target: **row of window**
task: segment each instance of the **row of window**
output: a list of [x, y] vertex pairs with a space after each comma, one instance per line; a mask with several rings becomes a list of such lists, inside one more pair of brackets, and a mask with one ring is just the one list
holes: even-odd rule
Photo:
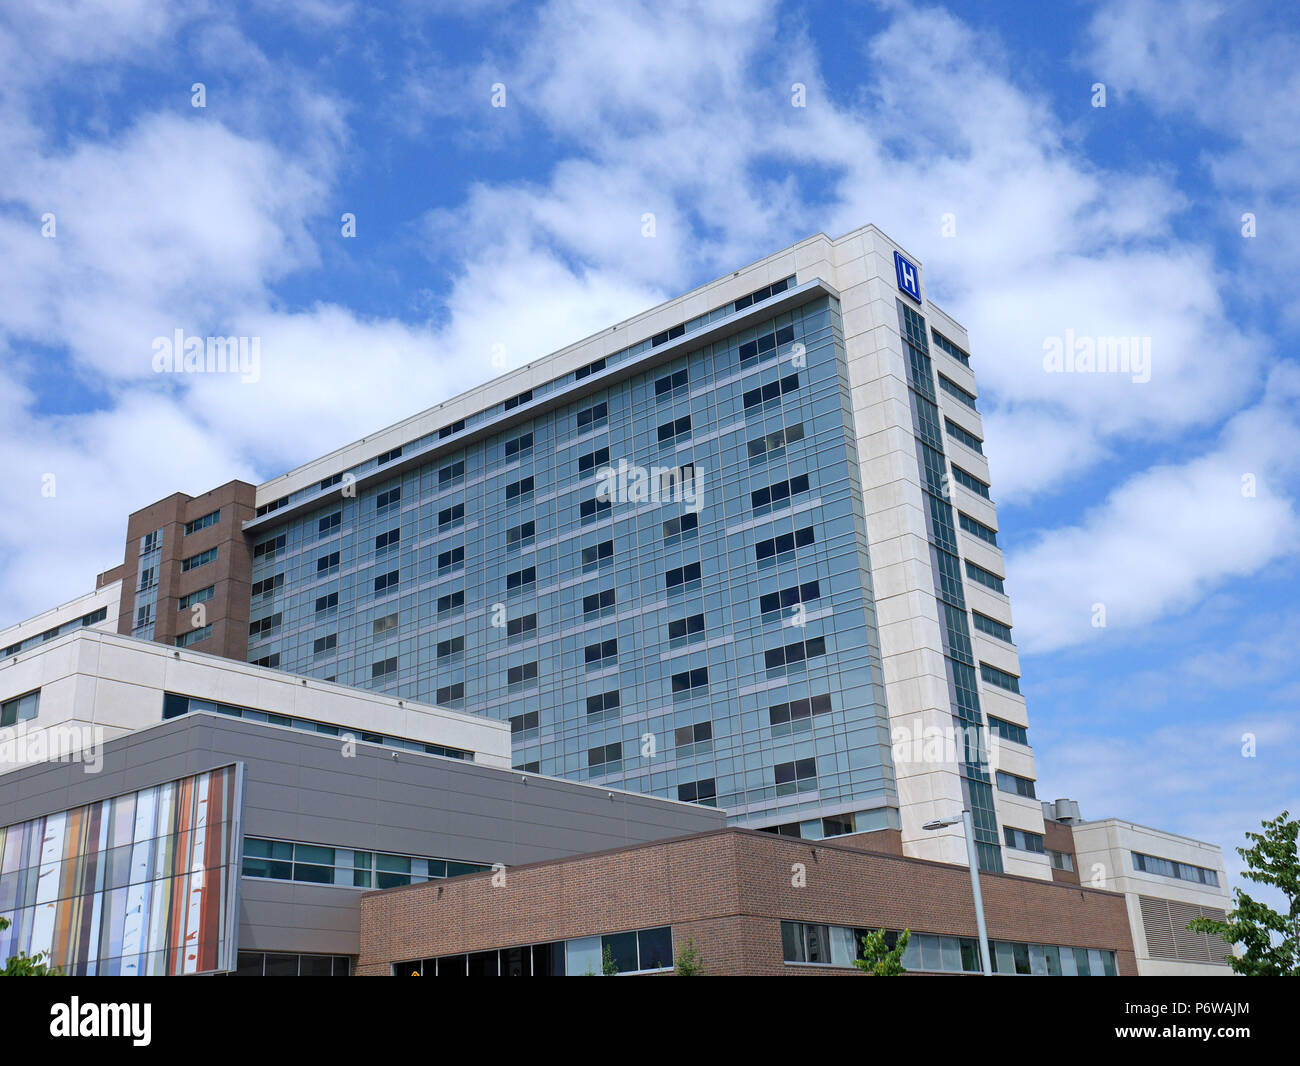
[[369, 889], [383, 889], [487, 871], [492, 867], [486, 864], [333, 847], [252, 837], [245, 837], [241, 874], [248, 877]]
[[670, 926], [651, 928], [470, 953], [464, 953], [392, 964], [392, 976], [594, 976], [665, 971], [674, 967], [672, 931]]
[[92, 626], [104, 621], [107, 616], [107, 607], [102, 607], [18, 642], [13, 643], [5, 647], [0, 657], [9, 657], [78, 629]]
[[234, 976], [351, 976], [351, 959], [347, 956], [309, 955], [277, 953], [247, 952], [239, 951]]
[[1217, 887], [1219, 883], [1217, 874], [1214, 870], [1172, 860], [1152, 856], [1134, 851], [1131, 855], [1134, 868], [1137, 871]]
[[[1014, 942], [990, 941], [991, 967], [995, 974], [1057, 976], [1117, 976], [1115, 951]], [[848, 967], [863, 956], [862, 938], [878, 930], [788, 921], [782, 921], [782, 941], [784, 962]], [[972, 938], [912, 933], [902, 958], [902, 965], [909, 972], [978, 973], [982, 971], [978, 941]], [[891, 948], [896, 945], [899, 933], [887, 930], [886, 941]]]
[[440, 745], [420, 742], [364, 730], [356, 730], [303, 718], [221, 703], [170, 692], [164, 694], [162, 718], [166, 720], [192, 712], [213, 712], [244, 719], [326, 735], [339, 737], [350, 734], [360, 741], [408, 751], [470, 761], [474, 758], [474, 752]]

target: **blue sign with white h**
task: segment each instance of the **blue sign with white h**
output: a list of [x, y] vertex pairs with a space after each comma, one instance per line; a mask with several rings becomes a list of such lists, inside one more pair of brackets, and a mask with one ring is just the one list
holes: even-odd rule
[[919, 277], [916, 266], [902, 256], [899, 252], [895, 251], [894, 256], [898, 288], [919, 304], [922, 300], [919, 285]]

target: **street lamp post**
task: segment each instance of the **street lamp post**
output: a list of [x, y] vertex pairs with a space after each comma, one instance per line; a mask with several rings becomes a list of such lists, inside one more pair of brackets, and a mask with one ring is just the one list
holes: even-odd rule
[[922, 828], [926, 830], [937, 830], [959, 824], [963, 825], [965, 837], [981, 955], [983, 976], [992, 976], [991, 955], [987, 935], [979, 872], [977, 851], [974, 836], [972, 816], [970, 810], [963, 810], [961, 816], [935, 820], [925, 823]]

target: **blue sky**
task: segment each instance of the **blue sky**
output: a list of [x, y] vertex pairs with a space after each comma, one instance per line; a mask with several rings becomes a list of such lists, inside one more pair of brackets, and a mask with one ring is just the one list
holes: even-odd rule
[[[528, 360], [820, 230], [834, 236], [872, 221], [924, 261], [930, 295], [970, 329], [1043, 795], [1077, 797], [1086, 817], [1119, 816], [1235, 846], [1263, 818], [1300, 806], [1297, 578], [1300, 408], [1296, 282], [1300, 258], [1300, 15], [1293, 3], [1128, 2], [908, 4], [642, 3], [398, 0], [381, 12], [344, 0], [281, 0], [259, 3], [37, 0], [0, 16], [0, 448], [0, 620], [13, 622], [80, 593], [119, 558], [126, 512], [174, 491], [199, 492], [237, 476], [257, 482], [452, 395]], [[263, 370], [258, 383], [152, 373], [152, 338], [186, 333], [261, 337]], [[1152, 338], [1152, 380], [1044, 373], [1043, 340], [1066, 332]], [[357, 236], [340, 236], [343, 213], [356, 215]], [[806, 85], [807, 107], [791, 107], [793, 84]], [[656, 237], [641, 236], [643, 213], [655, 213]], [[506, 107], [491, 107], [493, 84], [505, 85]]]

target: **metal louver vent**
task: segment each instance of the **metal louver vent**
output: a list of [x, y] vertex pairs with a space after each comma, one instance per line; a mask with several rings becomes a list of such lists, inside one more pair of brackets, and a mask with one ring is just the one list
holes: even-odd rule
[[1147, 896], [1139, 896], [1140, 910], [1148, 953], [1153, 958], [1223, 965], [1227, 948], [1221, 940], [1203, 933], [1189, 931], [1186, 927], [1191, 920], [1200, 916], [1222, 921], [1226, 917], [1223, 910], [1188, 903]]

